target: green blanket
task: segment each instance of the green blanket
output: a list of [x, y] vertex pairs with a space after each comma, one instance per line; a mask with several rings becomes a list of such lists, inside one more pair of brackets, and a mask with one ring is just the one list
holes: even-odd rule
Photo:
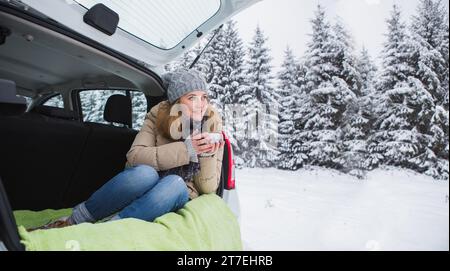
[[141, 250], [186, 251], [213, 250], [242, 250], [242, 245], [239, 227], [235, 216], [221, 198], [215, 195], [204, 195], [189, 202], [176, 213], [169, 213], [158, 218], [152, 223], [136, 219], [125, 219], [108, 222], [92, 224], [86, 223], [61, 229], [39, 230], [28, 233], [25, 228], [36, 227], [44, 224], [49, 221], [70, 214], [71, 210], [47, 210], [39, 212], [25, 211], [18, 211], [14, 212], [22, 241], [28, 251], [69, 250], [95, 251], [114, 250]]

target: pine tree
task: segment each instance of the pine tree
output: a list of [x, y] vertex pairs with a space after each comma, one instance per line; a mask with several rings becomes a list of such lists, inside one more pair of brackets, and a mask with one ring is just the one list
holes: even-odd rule
[[343, 148], [342, 141], [344, 124], [344, 115], [351, 102], [355, 100], [360, 90], [361, 85], [350, 37], [339, 22], [333, 32], [326, 18], [323, 8], [319, 5], [314, 18], [311, 22], [313, 31], [306, 55], [307, 72], [306, 77], [306, 91], [309, 96], [303, 97], [303, 108], [299, 111], [298, 116], [296, 140], [300, 145], [297, 149], [301, 154], [306, 155], [308, 164], [332, 168], [341, 169], [345, 166], [345, 160], [342, 154]]
[[333, 55], [333, 48], [331, 43], [332, 37], [331, 28], [330, 24], [326, 21], [325, 12], [322, 6], [318, 5], [317, 11], [315, 13], [315, 17], [311, 20], [312, 28], [311, 40], [308, 44], [308, 47], [306, 55], [306, 66], [308, 67], [308, 71], [306, 77], [307, 84], [306, 88], [307, 92], [318, 88], [322, 83], [331, 81], [333, 76], [339, 72], [338, 68], [334, 66], [332, 61]]
[[[387, 156], [388, 146], [392, 146], [395, 144], [388, 142], [393, 140], [389, 130], [398, 129], [403, 128], [400, 126], [406, 126], [405, 120], [397, 121], [395, 125], [393, 124], [388, 127], [382, 124], [386, 119], [393, 118], [397, 114], [392, 111], [401, 111], [389, 97], [388, 91], [394, 89], [398, 84], [406, 82], [409, 76], [413, 73], [413, 69], [408, 61], [409, 57], [407, 39], [406, 25], [401, 20], [401, 12], [398, 6], [394, 5], [390, 16], [387, 20], [388, 31], [382, 52], [382, 68], [375, 84], [375, 88], [378, 95], [376, 97], [374, 112], [376, 120], [374, 124], [374, 130], [369, 139], [368, 147], [371, 154], [366, 163], [373, 168], [385, 164], [389, 164]], [[400, 125], [401, 121], [404, 124]]]
[[246, 83], [238, 88], [236, 94], [237, 101], [235, 110], [233, 111], [234, 129], [236, 132], [234, 137], [236, 140], [236, 144], [234, 149], [236, 166], [240, 168], [244, 166], [249, 167], [256, 167], [257, 144], [256, 135], [254, 134], [256, 129], [253, 125], [252, 120], [254, 116], [255, 108], [257, 105], [256, 95], [254, 93], [254, 89], [250, 88]]
[[355, 94], [349, 89], [345, 81], [337, 77], [333, 77], [331, 81], [322, 83], [318, 89], [312, 90], [308, 96], [303, 98], [304, 104], [299, 113], [301, 116], [298, 128], [299, 132], [295, 139], [303, 143], [299, 149], [301, 153], [308, 156], [307, 164], [339, 169], [343, 168], [342, 153], [342, 135], [341, 126], [343, 126], [343, 115], [347, 107], [349, 102], [355, 98]]
[[378, 70], [375, 64], [371, 58], [367, 49], [367, 48], [363, 47], [360, 54], [358, 62], [358, 68], [361, 78], [362, 83], [361, 88], [361, 94], [363, 95], [367, 95], [373, 92], [374, 90], [374, 86], [376, 75]]
[[449, 60], [444, 58], [440, 51], [443, 37], [442, 35], [445, 29], [444, 17], [446, 13], [442, 5], [440, 0], [420, 0], [420, 4], [417, 11], [417, 15], [413, 16], [411, 27], [411, 32], [413, 35], [413, 48], [414, 52], [411, 61], [413, 61], [412, 67], [415, 67], [414, 76], [419, 79], [427, 90], [433, 97], [435, 101], [441, 103], [444, 99], [445, 94], [442, 85], [446, 71], [445, 63]]
[[409, 62], [410, 54], [410, 44], [407, 38], [406, 25], [401, 20], [401, 11], [395, 4], [391, 13], [391, 17], [387, 21], [388, 27], [388, 31], [382, 52], [382, 66], [383, 68], [376, 84], [376, 89], [380, 91], [391, 89], [393, 89], [398, 82], [406, 82], [409, 76], [410, 76], [415, 72]]
[[337, 21], [333, 27], [334, 37], [332, 45], [334, 54], [332, 58], [333, 60], [333, 66], [337, 67], [338, 73], [333, 75], [344, 80], [350, 89], [358, 96], [361, 94], [361, 88], [362, 82], [361, 75], [358, 69], [358, 63], [357, 58], [354, 51], [353, 39], [344, 25], [341, 19], [337, 17]]
[[364, 163], [367, 153], [365, 147], [367, 131], [369, 129], [368, 125], [370, 122], [363, 114], [362, 101], [362, 80], [359, 68], [359, 64], [354, 50], [353, 39], [340, 18], [338, 18], [333, 28], [334, 39], [332, 41], [333, 52], [334, 54], [332, 58], [334, 66], [337, 67], [339, 72], [334, 76], [339, 78], [345, 82], [346, 86], [342, 85], [341, 90], [344, 90], [343, 94], [347, 93], [348, 88], [353, 94], [347, 95], [348, 99], [343, 101], [342, 109], [344, 112], [341, 120], [336, 120], [341, 123], [339, 129], [341, 133], [342, 143], [339, 165], [342, 165], [344, 171], [359, 177], [363, 177], [365, 168]]
[[293, 119], [294, 131], [291, 137], [291, 149], [293, 161], [292, 162], [293, 170], [295, 170], [304, 167], [308, 162], [308, 156], [302, 141], [301, 133], [303, 132], [304, 117], [308, 112], [309, 106], [310, 96], [307, 92], [308, 87], [307, 84], [307, 80], [308, 68], [305, 63], [307, 61], [304, 59], [300, 59], [296, 66], [296, 77], [294, 83], [294, 89], [293, 93], [294, 97], [294, 105], [291, 111]]
[[343, 128], [342, 126], [343, 146], [344, 172], [354, 175], [360, 178], [364, 177], [367, 170], [371, 169], [372, 165], [367, 163], [370, 154], [367, 148], [367, 141], [371, 131], [374, 118], [373, 113], [374, 80], [377, 69], [370, 57], [367, 49], [363, 48], [356, 64], [356, 73], [357, 77], [361, 78], [361, 88], [359, 96], [354, 99], [350, 102], [344, 115]]
[[245, 54], [243, 43], [239, 35], [235, 21], [228, 21], [225, 26], [223, 43], [224, 41], [224, 52], [223, 50], [225, 63], [221, 77], [220, 84], [223, 89], [223, 95], [221, 99], [223, 106], [223, 116], [225, 120], [225, 124], [224, 129], [232, 144], [236, 155], [240, 156], [245, 149], [242, 146], [240, 139], [245, 137], [237, 127], [237, 126], [243, 119], [237, 115], [241, 115], [242, 111], [246, 106], [245, 104], [239, 104], [239, 94], [243, 92], [247, 88], [244, 74], [245, 68], [244, 66], [245, 62], [244, 58]]
[[227, 22], [225, 27], [224, 34], [225, 38], [224, 39], [225, 50], [224, 51], [225, 55], [226, 63], [224, 70], [226, 75], [221, 82], [224, 87], [225, 94], [223, 100], [224, 104], [231, 104], [237, 102], [237, 97], [236, 93], [241, 86], [245, 86], [244, 66], [245, 62], [244, 58], [245, 54], [245, 51], [242, 40], [239, 35], [235, 21], [231, 20], [232, 21]]
[[[376, 131], [371, 138], [370, 149], [381, 158], [379, 162], [384, 164], [409, 168], [419, 172], [429, 174], [435, 177], [448, 175], [448, 168], [442, 170], [442, 164], [446, 162], [441, 160], [436, 156], [435, 148], [436, 136], [432, 132], [440, 134], [446, 129], [437, 129], [438, 125], [445, 121], [445, 117], [436, 115], [436, 104], [440, 91], [440, 85], [438, 67], [432, 63], [438, 63], [437, 52], [425, 39], [429, 34], [418, 32], [427, 31], [436, 31], [418, 27], [417, 18], [413, 21], [412, 31], [418, 31], [409, 38], [403, 23], [400, 22], [401, 18], [400, 11], [395, 6], [391, 17], [388, 21], [389, 32], [384, 51], [383, 70], [377, 87], [381, 95], [377, 109], [378, 119], [375, 123]], [[423, 5], [419, 12], [423, 12], [424, 7], [428, 5]], [[446, 145], [440, 142], [438, 146]], [[430, 18], [435, 15], [427, 14]], [[422, 1], [423, 4], [430, 1]], [[448, 165], [448, 156], [446, 161]]]
[[256, 96], [256, 100], [257, 104], [250, 104], [252, 112], [249, 112], [250, 122], [255, 121], [255, 129], [252, 134], [251, 139], [255, 142], [249, 147], [253, 149], [248, 150], [249, 155], [249, 159], [251, 166], [255, 165], [259, 167], [271, 167], [276, 164], [278, 152], [277, 149], [278, 127], [278, 103], [279, 97], [272, 85], [273, 78], [272, 73], [271, 58], [266, 43], [267, 39], [264, 35], [263, 31], [257, 26], [254, 37], [250, 44], [249, 48], [247, 77], [249, 86], [251, 90]]
[[367, 143], [373, 130], [373, 125], [376, 115], [374, 111], [376, 107], [377, 98], [377, 94], [375, 90], [376, 77], [378, 69], [371, 58], [367, 49], [363, 47], [359, 57], [358, 66], [362, 81], [361, 96], [356, 101], [357, 107], [353, 107], [355, 111], [355, 114], [359, 128], [358, 130], [359, 134], [358, 139], [364, 139], [364, 148], [359, 152], [363, 157], [363, 166], [364, 170], [372, 170], [377, 166], [371, 162], [374, 160], [378, 160], [373, 158], [378, 156], [373, 154], [369, 151]]
[[444, 72], [443, 77], [441, 80], [442, 86], [444, 93], [444, 97], [441, 105], [448, 111], [449, 109], [449, 15], [447, 14], [445, 18], [446, 18], [446, 22], [441, 33], [441, 41], [439, 47], [439, 51], [443, 57], [445, 62], [444, 65]]
[[279, 132], [278, 149], [280, 153], [278, 167], [282, 169], [288, 169], [293, 170], [297, 169], [297, 164], [293, 150], [293, 137], [295, 133], [294, 117], [296, 106], [296, 97], [298, 97], [299, 90], [297, 83], [298, 70], [299, 66], [291, 49], [288, 46], [285, 52], [284, 61], [282, 64], [282, 68], [278, 75], [278, 77], [280, 84], [278, 88], [280, 96], [279, 127], [278, 126]]
[[[207, 81], [209, 85], [209, 89], [210, 93], [211, 101], [221, 112], [222, 110], [223, 101], [228, 93], [225, 93], [224, 84], [222, 81], [227, 81], [226, 76], [226, 69], [227, 61], [225, 51], [225, 38], [224, 29], [221, 29], [214, 39], [210, 44], [207, 49], [205, 53], [205, 58], [203, 58], [202, 66], [205, 67]], [[207, 59], [208, 63], [204, 63]], [[209, 67], [205, 65], [209, 63]]]
[[[412, 18], [411, 30], [413, 38], [414, 52], [412, 59], [413, 66], [415, 70], [414, 76], [422, 83], [424, 91], [428, 92], [432, 99], [432, 103], [427, 111], [422, 110], [420, 116], [419, 131], [424, 134], [431, 136], [431, 142], [426, 141], [426, 144], [431, 144], [432, 151], [427, 149], [427, 155], [422, 155], [414, 160], [424, 172], [437, 178], [448, 176], [448, 22], [444, 21], [448, 13], [443, 6], [441, 0], [421, 0], [416, 15]], [[447, 112], [444, 111], [447, 105]]]
[[425, 173], [436, 178], [448, 180], [449, 176], [448, 170], [449, 168], [449, 160], [448, 162], [449, 154], [449, 111], [441, 106], [437, 106], [434, 114], [431, 120], [431, 134], [433, 135], [433, 139], [432, 143], [433, 147], [433, 153], [431, 156], [430, 166]]

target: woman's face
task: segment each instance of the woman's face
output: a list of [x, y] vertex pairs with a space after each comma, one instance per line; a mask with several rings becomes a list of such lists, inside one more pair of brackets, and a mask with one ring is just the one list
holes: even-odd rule
[[201, 121], [206, 112], [206, 111], [208, 104], [208, 97], [206, 92], [204, 91], [193, 91], [186, 94], [180, 98], [180, 103], [186, 106], [187, 108], [187, 113], [189, 117], [196, 121]]

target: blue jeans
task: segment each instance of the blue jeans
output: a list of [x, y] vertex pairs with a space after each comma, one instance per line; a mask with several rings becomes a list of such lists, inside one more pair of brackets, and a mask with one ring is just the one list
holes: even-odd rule
[[180, 209], [188, 202], [189, 198], [187, 186], [182, 178], [176, 175], [169, 175], [160, 179], [157, 171], [149, 165], [138, 165], [137, 166], [126, 169], [114, 177], [102, 187], [98, 190], [86, 201], [76, 206], [70, 219], [75, 224], [86, 222], [92, 223], [103, 219], [117, 213], [113, 218], [113, 220], [125, 218], [135, 218], [152, 222], [156, 218], [167, 213]]

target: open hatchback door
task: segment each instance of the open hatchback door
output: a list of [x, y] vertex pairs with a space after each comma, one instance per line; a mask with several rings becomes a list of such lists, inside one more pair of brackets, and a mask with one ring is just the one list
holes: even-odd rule
[[156, 72], [162, 71], [161, 67], [173, 60], [196, 43], [200, 39], [241, 11], [262, 0], [129, 0], [125, 1], [121, 0], [20, 0], [26, 7], [44, 15], [62, 25], [115, 51], [122, 53], [133, 60], [142, 64]]

